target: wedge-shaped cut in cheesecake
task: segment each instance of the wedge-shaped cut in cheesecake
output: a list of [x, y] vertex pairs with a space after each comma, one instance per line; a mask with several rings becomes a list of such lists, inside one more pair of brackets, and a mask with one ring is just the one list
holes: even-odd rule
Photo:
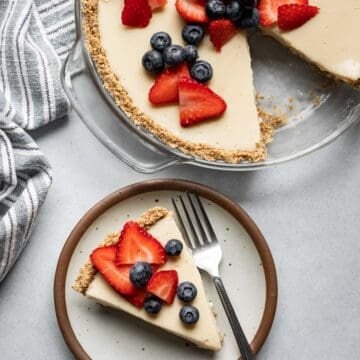
[[339, 2], [338, 0], [311, 0], [309, 4], [316, 6], [320, 9], [319, 13], [312, 19], [302, 26], [294, 30], [288, 31], [282, 31], [276, 26], [265, 28], [263, 30], [307, 60], [335, 77], [355, 86], [360, 87], [360, 41], [356, 38], [360, 31], [360, 0], [348, 0]]
[[[221, 339], [212, 306], [207, 298], [201, 277], [193, 259], [191, 252], [187, 247], [171, 213], [167, 210], [162, 208], [155, 208], [147, 211], [138, 222], [147, 228], [148, 232], [163, 246], [171, 239], [179, 239], [183, 244], [183, 249], [180, 256], [169, 259], [162, 265], [158, 266], [158, 271], [165, 271], [169, 270], [177, 272], [179, 283], [186, 281], [192, 282], [197, 287], [197, 294], [191, 304], [199, 310], [200, 316], [198, 322], [191, 326], [185, 325], [178, 316], [184, 303], [176, 296], [172, 304], [163, 303], [162, 307], [159, 313], [155, 315], [150, 315], [142, 308], [136, 307], [136, 302], [131, 303], [110, 286], [101, 274], [96, 271], [90, 262], [84, 265], [73, 287], [77, 291], [81, 292], [87, 297], [94, 300], [98, 303], [130, 314], [168, 332], [185, 339], [201, 348], [216, 351], [220, 349], [222, 345]], [[112, 247], [116, 246], [118, 235], [112, 235], [107, 238], [103, 244]]]

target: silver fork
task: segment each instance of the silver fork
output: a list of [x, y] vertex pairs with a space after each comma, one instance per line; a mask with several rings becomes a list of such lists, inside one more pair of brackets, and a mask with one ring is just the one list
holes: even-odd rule
[[181, 227], [185, 235], [192, 250], [196, 266], [208, 273], [212, 278], [217, 291], [232, 329], [243, 360], [254, 360], [255, 356], [248, 342], [229, 298], [219, 274], [219, 266], [222, 256], [222, 252], [217, 238], [206, 212], [198, 195], [186, 193], [189, 205], [187, 205], [182, 196], [178, 196], [180, 207], [175, 198], [172, 198], [172, 203]]

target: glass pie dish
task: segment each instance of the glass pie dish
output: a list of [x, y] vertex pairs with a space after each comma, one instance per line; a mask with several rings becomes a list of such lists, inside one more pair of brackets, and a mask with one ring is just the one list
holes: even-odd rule
[[64, 89], [74, 109], [94, 135], [115, 155], [134, 169], [146, 173], [151, 173], [173, 165], [188, 164], [211, 169], [231, 171], [245, 171], [261, 169], [295, 159], [310, 153], [326, 145], [339, 136], [360, 118], [360, 91], [340, 82], [332, 81], [329, 77], [298, 57], [269, 37], [265, 36], [259, 31], [248, 33], [252, 59], [255, 87], [258, 93], [258, 105], [262, 110], [275, 115], [286, 114], [287, 122], [275, 131], [274, 140], [267, 147], [267, 159], [259, 162], [243, 162], [232, 164], [221, 161], [209, 161], [186, 154], [176, 148], [172, 148], [143, 128], [136, 125], [115, 103], [110, 95], [104, 88], [102, 81], [86, 48], [82, 29], [81, 0], [75, 0], [76, 40], [63, 66], [61, 76]]

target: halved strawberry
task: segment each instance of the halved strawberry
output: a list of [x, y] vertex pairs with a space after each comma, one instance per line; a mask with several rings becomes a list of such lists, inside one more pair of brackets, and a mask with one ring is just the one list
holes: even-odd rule
[[319, 8], [315, 6], [303, 5], [289, 4], [291, 5], [283, 5], [278, 8], [278, 25], [281, 30], [290, 30], [298, 28], [304, 24], [319, 13]]
[[237, 30], [235, 24], [231, 20], [227, 19], [221, 19], [217, 20], [211, 21], [208, 29], [209, 30], [210, 40], [213, 44], [217, 51], [221, 51], [222, 46], [226, 43], [235, 35]]
[[175, 4], [177, 11], [183, 19], [189, 22], [204, 23], [208, 22], [209, 20], [206, 13], [205, 6], [206, 0], [176, 0]]
[[125, 0], [124, 7], [121, 14], [122, 24], [133, 27], [145, 27], [149, 24], [152, 14], [151, 8], [147, 0]]
[[155, 273], [149, 281], [147, 287], [147, 291], [152, 294], [156, 296], [168, 304], [172, 304], [174, 300], [178, 284], [178, 276], [177, 271], [173, 270], [165, 270], [163, 271], [159, 271]]
[[178, 83], [179, 93], [180, 115], [180, 121], [182, 126], [185, 127], [222, 115], [226, 109], [226, 103], [222, 98], [205, 85], [201, 84], [190, 78], [180, 78]]
[[130, 296], [137, 294], [137, 290], [132, 284], [129, 278], [129, 274], [131, 265], [125, 265], [119, 267], [115, 265], [115, 260], [117, 248], [114, 244], [113, 246], [101, 247], [94, 250], [90, 256], [90, 259], [95, 268], [99, 271], [108, 284], [118, 292], [123, 295]]
[[178, 81], [179, 77], [190, 77], [189, 71], [187, 65], [184, 63], [178, 66], [173, 68], [169, 68], [162, 73], [155, 81], [154, 85], [150, 89], [148, 97], [150, 102], [155, 105], [158, 105], [172, 103], [177, 103], [179, 99], [178, 90]]
[[278, 18], [278, 7], [287, 4], [308, 5], [308, 0], [260, 0], [258, 6], [259, 13], [260, 19], [260, 24], [265, 27], [270, 26], [276, 23]]
[[118, 266], [122, 265], [133, 264], [139, 261], [144, 261], [153, 264], [163, 264], [166, 260], [166, 254], [162, 245], [149, 233], [137, 223], [132, 221], [130, 221], [125, 224], [120, 236], [117, 246], [116, 258], [115, 262]]
[[163, 7], [167, 4], [167, 0], [149, 0], [149, 4], [152, 10], [155, 10]]
[[138, 289], [136, 294], [132, 296], [127, 296], [125, 297], [126, 299], [127, 300], [134, 305], [139, 308], [141, 308], [143, 307], [146, 296], [146, 291], [144, 290], [140, 290]]

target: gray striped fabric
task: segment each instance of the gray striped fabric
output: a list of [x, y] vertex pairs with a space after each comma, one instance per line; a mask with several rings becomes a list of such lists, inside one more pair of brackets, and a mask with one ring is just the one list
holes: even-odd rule
[[48, 162], [32, 139], [25, 131], [35, 129], [65, 115], [68, 109], [68, 105], [61, 87], [60, 78], [61, 63], [71, 47], [73, 42], [75, 29], [72, 0], [0, 0], [0, 282], [4, 279], [24, 247], [32, 231], [39, 210], [45, 199], [52, 181], [51, 168]]

